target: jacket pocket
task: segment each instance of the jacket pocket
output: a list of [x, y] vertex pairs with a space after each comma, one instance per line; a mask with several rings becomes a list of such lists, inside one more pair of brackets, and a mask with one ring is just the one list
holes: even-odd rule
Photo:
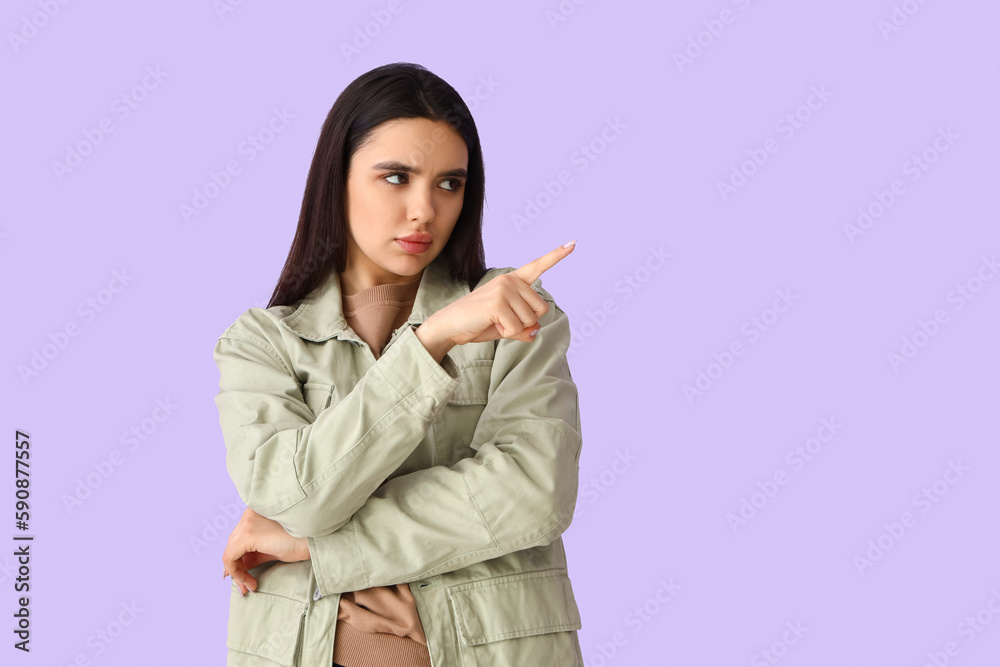
[[482, 405], [487, 404], [493, 363], [492, 359], [479, 359], [467, 361], [458, 365], [460, 381], [448, 402], [449, 405]]
[[493, 360], [485, 359], [478, 359], [459, 364], [458, 369], [461, 380], [453, 394], [432, 424], [434, 439], [438, 454], [437, 463], [449, 466], [464, 458], [475, 456], [475, 452], [470, 445], [480, 418], [488, 402]]
[[583, 665], [576, 631], [583, 626], [567, 572], [560, 569], [501, 576], [452, 586], [448, 590], [460, 642], [462, 665], [501, 667], [505, 665], [545, 664], [550, 666]]
[[[301, 638], [307, 604], [293, 599], [258, 591], [249, 593], [241, 598], [238, 587], [233, 582], [230, 603], [227, 645], [231, 652], [255, 656], [286, 667], [293, 667]], [[258, 660], [241, 659], [231, 653], [227, 664], [235, 665], [252, 664], [269, 664]]]

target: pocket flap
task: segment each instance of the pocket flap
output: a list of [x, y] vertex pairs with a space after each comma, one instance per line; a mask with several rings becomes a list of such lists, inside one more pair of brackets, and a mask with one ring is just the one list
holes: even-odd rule
[[456, 585], [448, 588], [449, 596], [454, 607], [463, 641], [467, 645], [476, 645], [494, 641], [559, 631], [578, 630], [582, 627], [580, 614], [573, 593], [570, 580], [565, 570], [546, 570], [546, 571], [509, 575]]
[[461, 379], [448, 403], [454, 405], [486, 404], [488, 399], [493, 363], [492, 359], [478, 359], [458, 364], [458, 372]]
[[242, 598], [237, 587], [233, 582], [231, 595], [226, 647], [233, 650], [266, 658], [286, 667], [292, 666], [301, 632], [301, 627], [307, 604], [288, 598], [261, 592], [250, 592]]

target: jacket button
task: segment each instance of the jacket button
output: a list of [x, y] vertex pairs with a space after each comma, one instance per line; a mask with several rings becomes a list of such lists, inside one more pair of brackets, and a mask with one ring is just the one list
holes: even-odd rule
[[313, 599], [316, 601], [320, 599], [322, 597], [319, 588], [317, 587], [314, 593]]

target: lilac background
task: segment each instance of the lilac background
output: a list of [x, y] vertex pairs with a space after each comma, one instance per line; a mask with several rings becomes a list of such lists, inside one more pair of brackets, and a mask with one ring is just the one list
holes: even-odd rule
[[[8, 462], [15, 428], [32, 434], [31, 655], [13, 650], [13, 548], [0, 547], [0, 582], [5, 664], [69, 665], [80, 655], [94, 665], [224, 664], [229, 582], [221, 579], [220, 553], [242, 505], [227, 474], [215, 405], [218, 376], [211, 354], [216, 337], [247, 307], [265, 305], [287, 253], [319, 127], [340, 90], [365, 70], [399, 60], [421, 63], [450, 82], [471, 106], [484, 144], [488, 183], [485, 239], [489, 266], [518, 266], [572, 238], [578, 250], [542, 278], [574, 325], [570, 364], [580, 389], [584, 431], [579, 510], [565, 537], [570, 573], [583, 617], [580, 640], [589, 665], [996, 665], [1000, 659], [998, 348], [997, 117], [1000, 9], [994, 2], [890, 2], [562, 2], [545, 2], [465, 3], [391, 3], [16, 2], [4, 3], [3, 215], [0, 250], [6, 305], [3, 420]], [[76, 167], [60, 176], [53, 166], [103, 123], [113, 128]], [[230, 161], [241, 170], [189, 221], [181, 213]], [[65, 500], [117, 450], [120, 464], [76, 506]], [[12, 519], [14, 491], [9, 466], [0, 494], [0, 514]], [[353, 55], [341, 50], [367, 26], [375, 35]], [[251, 134], [271, 141], [252, 157], [240, 148]], [[275, 108], [293, 116], [280, 132], [267, 134]], [[36, 352], [51, 356], [35, 375], [21, 376]], [[718, 188], [742, 168], [748, 176], [726, 196]], [[132, 428], [147, 430], [133, 449], [121, 437]], [[856, 227], [859, 208], [871, 207], [872, 223]], [[154, 421], [158, 400], [172, 406], [165, 421]], [[568, 177], [560, 193], [547, 196], [562, 170]], [[101, 311], [87, 315], [86, 300], [102, 299]], [[376, 31], [372, 11], [392, 18]], [[686, 395], [703, 371], [703, 392]], [[56, 347], [68, 323], [79, 328]], [[725, 358], [734, 341], [743, 354]], [[808, 462], [793, 452], [811, 446]]]

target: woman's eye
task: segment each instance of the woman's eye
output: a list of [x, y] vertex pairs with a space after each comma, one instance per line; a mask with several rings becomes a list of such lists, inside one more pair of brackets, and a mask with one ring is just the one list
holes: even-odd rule
[[[408, 175], [404, 173], [391, 173], [382, 178], [391, 185], [398, 186], [406, 184], [408, 177]], [[444, 186], [445, 191], [456, 192], [463, 186], [463, 181], [460, 179], [447, 179], [442, 183], [451, 184]], [[395, 181], [390, 179], [402, 179], [402, 182]]]

